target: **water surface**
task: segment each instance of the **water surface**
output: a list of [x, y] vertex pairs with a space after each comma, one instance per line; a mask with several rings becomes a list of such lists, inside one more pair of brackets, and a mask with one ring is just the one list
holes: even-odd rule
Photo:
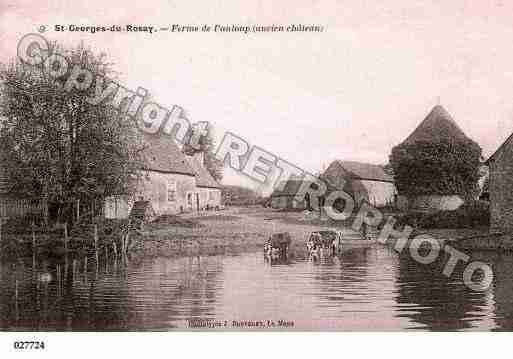
[[440, 264], [425, 266], [382, 246], [347, 250], [338, 257], [317, 262], [297, 258], [274, 266], [265, 261], [261, 252], [234, 255], [179, 258], [155, 258], [139, 261], [101, 260], [97, 268], [94, 261], [61, 263], [22, 261], [0, 263], [0, 329], [5, 330], [159, 330], [188, 329], [190, 321], [228, 324], [223, 329], [233, 330], [235, 322], [245, 322], [246, 328], [252, 329], [251, 323], [272, 321], [276, 325], [281, 321], [295, 330], [507, 330], [513, 329], [513, 256], [493, 254], [477, 254], [480, 258], [492, 264], [495, 275], [493, 286], [485, 292], [473, 291], [463, 286], [460, 267], [451, 278], [444, 278]]

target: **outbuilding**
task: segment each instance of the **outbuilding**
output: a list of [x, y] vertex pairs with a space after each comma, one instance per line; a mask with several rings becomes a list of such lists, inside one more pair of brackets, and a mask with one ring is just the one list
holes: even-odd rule
[[374, 164], [352, 161], [334, 160], [322, 175], [322, 179], [329, 183], [332, 187], [343, 190], [348, 194], [352, 196], [356, 203], [360, 203], [364, 200], [376, 207], [383, 207], [389, 205], [394, 205], [397, 193], [394, 183], [394, 178], [385, 172], [382, 166]]

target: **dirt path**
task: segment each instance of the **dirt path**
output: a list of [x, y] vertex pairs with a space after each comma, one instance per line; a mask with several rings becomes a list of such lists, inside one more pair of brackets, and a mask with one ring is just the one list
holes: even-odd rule
[[345, 236], [354, 238], [359, 235], [350, 228], [330, 225], [327, 221], [319, 221], [314, 213], [306, 215], [298, 212], [280, 212], [270, 209], [256, 207], [254, 208], [231, 208], [223, 211], [199, 214], [192, 214], [179, 216], [188, 226], [174, 225], [149, 225], [146, 229], [144, 244], [140, 249], [152, 254], [171, 255], [178, 253], [184, 253], [188, 254], [199, 252], [210, 254], [224, 253], [232, 251], [249, 250], [260, 248], [272, 233], [289, 232], [293, 239], [292, 248], [304, 248], [309, 234], [314, 231], [330, 229], [342, 231]]

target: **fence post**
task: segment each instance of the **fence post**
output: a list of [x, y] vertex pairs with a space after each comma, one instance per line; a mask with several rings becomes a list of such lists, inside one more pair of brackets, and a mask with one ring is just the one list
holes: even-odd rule
[[94, 226], [94, 243], [95, 253], [96, 265], [98, 268], [98, 227], [96, 223]]
[[80, 219], [80, 199], [77, 199], [76, 206], [77, 206], [76, 209], [76, 222], [78, 223]]
[[35, 225], [33, 221], [32, 224], [32, 237], [33, 251], [35, 255], [36, 249], [36, 240], [35, 229]]
[[130, 232], [128, 231], [126, 235], [125, 248], [125, 254], [129, 253], [128, 252], [128, 250], [129, 236]]
[[67, 223], [68, 222], [64, 223], [64, 240], [65, 250], [67, 253], [68, 249], [68, 230]]

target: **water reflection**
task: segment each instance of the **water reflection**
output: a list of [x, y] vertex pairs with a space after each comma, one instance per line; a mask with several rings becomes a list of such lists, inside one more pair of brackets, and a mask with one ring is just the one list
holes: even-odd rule
[[60, 263], [31, 259], [0, 263], [0, 329], [5, 330], [156, 330], [187, 329], [188, 320], [199, 319], [250, 321], [282, 320], [295, 322], [292, 329], [321, 330], [389, 330], [415, 329], [424, 330], [510, 330], [513, 326], [513, 256], [490, 254], [473, 254], [474, 259], [492, 263], [495, 275], [493, 287], [487, 292], [470, 291], [461, 281], [461, 268], [457, 267], [451, 279], [442, 275], [442, 261], [426, 267], [383, 246], [345, 250], [338, 257], [328, 257], [313, 261], [299, 254], [279, 263], [266, 263], [261, 252], [224, 256], [211, 256], [176, 258], [156, 258], [134, 261], [111, 258], [97, 263], [94, 258], [64, 261]]
[[494, 320], [496, 326], [495, 330], [512, 330], [513, 326], [513, 255], [509, 254], [498, 254], [488, 253], [482, 256], [478, 259], [486, 262], [487, 261], [493, 264], [492, 268], [494, 273], [493, 296]]
[[462, 267], [457, 266], [452, 276], [448, 278], [442, 274], [447, 258], [442, 257], [430, 265], [419, 265], [410, 256], [402, 255], [399, 259], [399, 265], [398, 278], [399, 288], [396, 300], [400, 314], [411, 319], [417, 324], [416, 328], [440, 331], [445, 330], [459, 330], [477, 327], [484, 329], [490, 329], [490, 323], [485, 323], [489, 313], [491, 291], [483, 292], [473, 291], [465, 286], [462, 280]]

